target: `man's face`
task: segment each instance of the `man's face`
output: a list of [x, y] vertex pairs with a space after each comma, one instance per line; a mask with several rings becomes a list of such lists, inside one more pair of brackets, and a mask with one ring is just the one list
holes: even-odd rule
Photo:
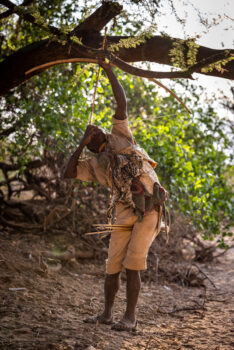
[[106, 137], [104, 131], [100, 129], [97, 126], [96, 131], [92, 139], [87, 146], [87, 147], [90, 151], [95, 153], [99, 153], [99, 149], [102, 144], [106, 141]]

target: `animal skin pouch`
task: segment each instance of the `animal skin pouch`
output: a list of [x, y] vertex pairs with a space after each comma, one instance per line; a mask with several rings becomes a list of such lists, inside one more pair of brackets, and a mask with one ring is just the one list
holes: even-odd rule
[[166, 190], [159, 184], [158, 183], [154, 183], [153, 193], [153, 197], [154, 205], [158, 205], [162, 206], [165, 202], [168, 196], [168, 194]]

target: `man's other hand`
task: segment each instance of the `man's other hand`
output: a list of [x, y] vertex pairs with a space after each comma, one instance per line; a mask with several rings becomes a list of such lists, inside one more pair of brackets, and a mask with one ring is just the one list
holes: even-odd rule
[[98, 127], [93, 125], [88, 125], [85, 131], [85, 132], [84, 136], [82, 140], [82, 144], [85, 145], [89, 144], [93, 138], [98, 132]]

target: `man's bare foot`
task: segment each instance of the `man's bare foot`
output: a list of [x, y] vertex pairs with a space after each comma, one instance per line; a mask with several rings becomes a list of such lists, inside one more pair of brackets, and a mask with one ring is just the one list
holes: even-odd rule
[[133, 322], [125, 318], [123, 318], [123, 319], [116, 323], [111, 327], [112, 330], [121, 331], [128, 331], [128, 332], [132, 331], [136, 331], [137, 329], [137, 321]]
[[109, 325], [113, 324], [113, 317], [109, 318], [106, 318], [104, 315], [100, 314], [102, 315], [97, 315], [88, 317], [82, 321], [85, 323], [97, 324], [95, 323], [97, 323]]

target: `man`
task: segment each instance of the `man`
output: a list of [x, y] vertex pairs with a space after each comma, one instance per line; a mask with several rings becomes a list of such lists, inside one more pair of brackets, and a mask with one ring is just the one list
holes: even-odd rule
[[[109, 64], [102, 61], [101, 65], [105, 70], [111, 84], [117, 105], [113, 119], [112, 134], [105, 133], [96, 126], [88, 125], [80, 145], [70, 159], [64, 174], [65, 178], [77, 178], [84, 181], [96, 181], [112, 189], [112, 197], [108, 212], [110, 217], [115, 207], [116, 213], [116, 225], [126, 225], [124, 229], [116, 229], [111, 234], [106, 270], [106, 275], [104, 287], [105, 304], [103, 313], [87, 319], [83, 322], [112, 324], [112, 329], [130, 331], [136, 327], [136, 307], [141, 286], [140, 271], [146, 269], [146, 259], [150, 245], [160, 230], [161, 223], [162, 205], [167, 195], [166, 191], [160, 186], [158, 178], [153, 168], [157, 165], [134, 141], [128, 125], [127, 112], [127, 104], [124, 91], [114, 74]], [[120, 321], [113, 324], [113, 307], [115, 297], [119, 287], [119, 275], [124, 268], [126, 269], [127, 283], [126, 287], [127, 301], [126, 311]], [[98, 155], [88, 160], [78, 160], [85, 146]]]

